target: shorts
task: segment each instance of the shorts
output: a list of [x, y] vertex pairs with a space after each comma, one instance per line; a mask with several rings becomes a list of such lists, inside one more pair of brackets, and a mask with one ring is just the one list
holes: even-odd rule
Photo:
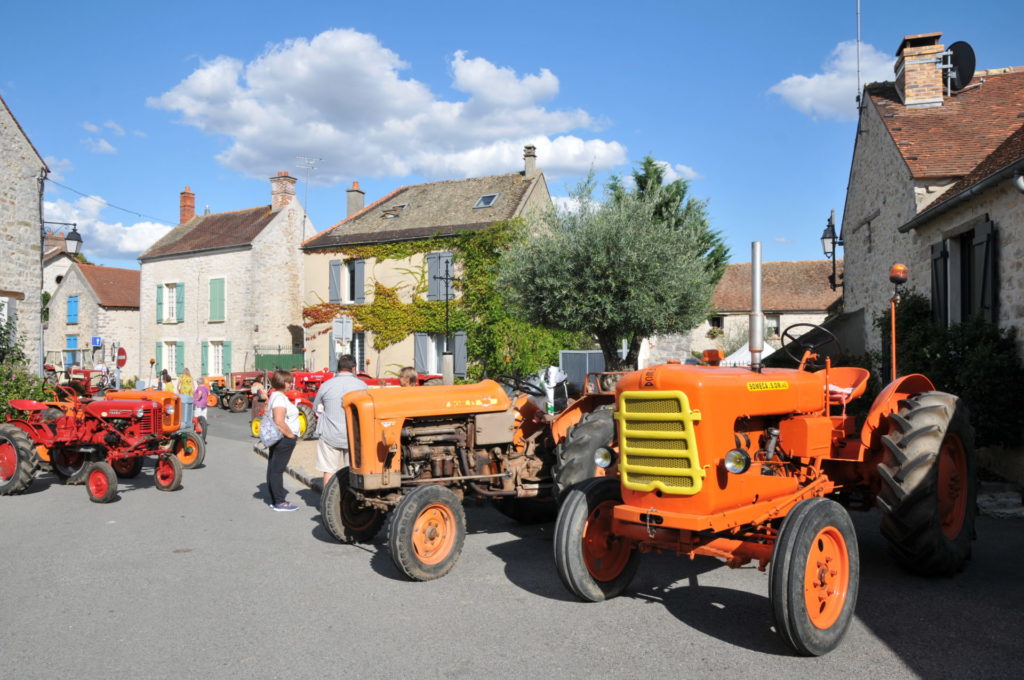
[[348, 449], [334, 447], [328, 444], [322, 439], [318, 439], [317, 444], [316, 469], [321, 472], [328, 473], [333, 473], [349, 465], [349, 456]]

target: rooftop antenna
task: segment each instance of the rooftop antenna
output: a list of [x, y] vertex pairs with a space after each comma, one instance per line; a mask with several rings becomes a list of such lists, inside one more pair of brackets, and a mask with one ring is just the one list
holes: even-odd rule
[[311, 157], [299, 155], [296, 158], [300, 167], [306, 169], [305, 178], [303, 205], [304, 210], [303, 219], [304, 226], [308, 211], [308, 191], [310, 171], [316, 169], [318, 163], [324, 159], [317, 157]]

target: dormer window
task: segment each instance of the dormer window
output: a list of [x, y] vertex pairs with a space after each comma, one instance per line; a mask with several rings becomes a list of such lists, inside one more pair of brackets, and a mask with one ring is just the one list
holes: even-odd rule
[[488, 194], [481, 196], [474, 206], [475, 209], [491, 207], [496, 201], [499, 195], [500, 194], [495, 193], [493, 194]]
[[403, 210], [408, 204], [396, 204], [398, 205], [393, 205], [386, 208], [382, 211], [382, 217], [385, 219], [394, 219], [400, 217]]

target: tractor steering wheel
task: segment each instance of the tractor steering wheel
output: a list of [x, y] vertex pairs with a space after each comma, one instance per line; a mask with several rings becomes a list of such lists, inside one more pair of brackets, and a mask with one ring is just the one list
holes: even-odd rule
[[[788, 356], [794, 360], [798, 365], [802, 363], [805, 352], [819, 353], [819, 349], [834, 344], [838, 352], [842, 350], [837, 338], [831, 331], [817, 324], [805, 323], [796, 323], [789, 326], [781, 333], [780, 338], [782, 345]], [[816, 330], [824, 334], [825, 338], [817, 342], [802, 340], [810, 330]], [[793, 350], [793, 344], [801, 347], [801, 355], [797, 356]], [[809, 330], [798, 334], [792, 330], [806, 326]]]
[[507, 375], [497, 375], [495, 380], [514, 389], [522, 392], [528, 395], [536, 397], [546, 397], [546, 392], [542, 388], [514, 377]]

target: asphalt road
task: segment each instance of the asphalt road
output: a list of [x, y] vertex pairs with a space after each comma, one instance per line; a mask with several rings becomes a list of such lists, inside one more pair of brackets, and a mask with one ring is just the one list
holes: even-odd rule
[[855, 515], [862, 557], [862, 577], [856, 619], [842, 646], [823, 658], [799, 658], [773, 633], [765, 573], [749, 568], [730, 570], [713, 559], [646, 558], [628, 595], [600, 604], [577, 603], [562, 587], [552, 565], [552, 524], [522, 528], [483, 504], [468, 508], [469, 532], [460, 561], [446, 578], [424, 584], [405, 581], [393, 565], [381, 535], [371, 546], [336, 544], [319, 525], [317, 493], [285, 479], [299, 512], [272, 513], [265, 502], [265, 460], [252, 453], [246, 416], [217, 411], [212, 418], [206, 466], [186, 472], [182, 490], [165, 494], [154, 488], [149, 464], [138, 479], [121, 484], [119, 499], [107, 506], [90, 503], [82, 486], [66, 487], [43, 475], [25, 495], [0, 498], [3, 585], [0, 606], [0, 678], [393, 678], [635, 678], [639, 677], [876, 678], [1001, 678], [1019, 676], [1024, 640], [1024, 581], [1019, 576], [1024, 548], [1024, 521], [980, 518], [973, 561], [964, 573], [952, 579], [924, 579], [904, 574], [888, 558], [875, 513]]

